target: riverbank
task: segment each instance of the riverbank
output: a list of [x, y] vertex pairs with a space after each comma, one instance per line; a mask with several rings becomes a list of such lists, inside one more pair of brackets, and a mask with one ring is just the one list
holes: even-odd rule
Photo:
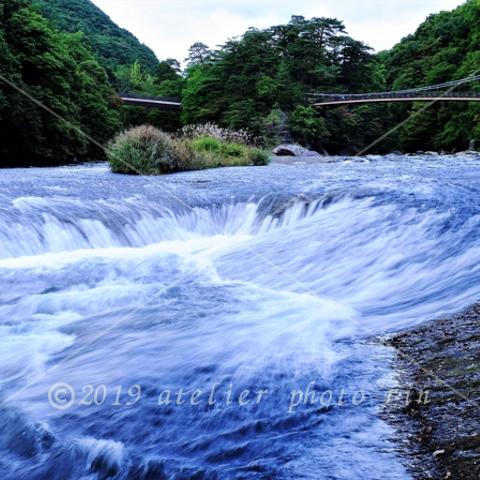
[[443, 318], [397, 335], [386, 342], [395, 348], [397, 355], [396, 365], [401, 389], [412, 389], [412, 396], [408, 405], [399, 401], [386, 406], [385, 417], [398, 429], [401, 439], [402, 449], [411, 459], [412, 473], [415, 479], [458, 479], [467, 480], [480, 479], [480, 303], [460, 314]]

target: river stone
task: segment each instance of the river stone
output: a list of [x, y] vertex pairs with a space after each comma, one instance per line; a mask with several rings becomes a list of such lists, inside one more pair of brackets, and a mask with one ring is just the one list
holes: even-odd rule
[[290, 144], [285, 144], [276, 147], [273, 151], [273, 154], [279, 156], [288, 156], [303, 157], [307, 157], [322, 156], [318, 152], [312, 151], [298, 145]]

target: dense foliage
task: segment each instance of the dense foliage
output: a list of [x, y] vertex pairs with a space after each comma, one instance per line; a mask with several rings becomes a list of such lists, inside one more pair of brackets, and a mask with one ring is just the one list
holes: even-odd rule
[[143, 125], [125, 131], [116, 136], [107, 149], [107, 156], [112, 172], [128, 174], [158, 175], [183, 171], [230, 166], [265, 165], [269, 162], [269, 154], [257, 148], [241, 143], [229, 142], [215, 135], [216, 129], [211, 130], [212, 134], [205, 133], [201, 136], [188, 136], [174, 137], [151, 126]]
[[175, 145], [173, 139], [167, 134], [151, 126], [140, 126], [118, 134], [108, 147], [107, 152], [107, 156], [111, 169], [115, 173], [154, 175], [178, 171], [181, 169], [175, 151]]
[[86, 45], [91, 49], [99, 63], [110, 72], [117, 73], [120, 67], [128, 67], [138, 61], [142, 67], [150, 73], [154, 72], [157, 67], [158, 61], [152, 50], [139, 42], [137, 38], [129, 32], [119, 27], [101, 10], [89, 0], [32, 0], [40, 9], [43, 15], [49, 19], [56, 28], [63, 31], [73, 33], [83, 31]]
[[383, 107], [348, 109], [329, 109], [319, 113], [313, 107], [306, 105], [305, 94], [309, 92], [324, 91], [332, 92], [341, 91], [361, 92], [384, 87], [381, 68], [367, 46], [346, 35], [343, 24], [336, 19], [320, 18], [308, 19], [296, 16], [286, 25], [275, 26], [264, 30], [251, 29], [241, 38], [228, 41], [220, 50], [210, 51], [204, 44], [196, 44], [191, 48], [187, 73], [186, 85], [183, 91], [183, 120], [190, 123], [214, 121], [230, 128], [245, 128], [272, 141], [278, 141], [278, 137], [292, 136], [296, 140], [316, 148], [331, 151], [354, 150], [375, 136], [381, 127], [383, 120], [380, 115], [375, 116], [371, 112], [381, 112]]
[[[39, 15], [25, 0], [4, 0], [0, 5], [0, 70], [3, 78], [0, 82], [0, 165], [32, 165], [70, 162], [80, 158], [99, 158], [102, 152], [82, 134], [93, 135], [98, 142], [104, 142], [119, 128], [120, 116], [114, 104], [114, 93], [109, 84], [106, 73], [83, 44], [81, 35], [62, 33], [51, 28], [46, 19]], [[19, 91], [6, 83], [3, 79], [7, 80], [61, 117], [57, 117], [48, 112]]]
[[[331, 153], [360, 153], [383, 133], [392, 130], [392, 134], [374, 145], [370, 151], [465, 150], [471, 138], [480, 140], [480, 105], [476, 103], [438, 103], [425, 109], [425, 103], [413, 103], [315, 109], [304, 100], [307, 92], [355, 92], [396, 90], [440, 83], [480, 73], [480, 0], [469, 0], [452, 12], [443, 12], [429, 17], [416, 32], [403, 40], [390, 51], [373, 56], [365, 45], [347, 36], [342, 23], [335, 19], [292, 17], [291, 23], [262, 30], [250, 29], [243, 37], [230, 41], [219, 50], [212, 51], [199, 42], [191, 48], [183, 99], [183, 115], [186, 122], [214, 121], [231, 128], [245, 128], [273, 142], [292, 139], [308, 146]], [[479, 89], [479, 82], [462, 88]], [[393, 128], [407, 120], [402, 128]]]
[[[387, 76], [388, 88], [401, 89], [434, 84], [467, 77], [472, 74], [480, 74], [480, 0], [470, 0], [451, 12], [443, 12], [428, 17], [415, 33], [405, 38], [390, 51], [381, 54]], [[416, 114], [405, 126], [393, 135], [389, 142], [389, 146], [406, 151], [412, 151], [429, 149], [442, 150], [466, 150], [470, 139], [480, 139], [480, 104], [473, 103], [441, 103], [429, 108], [423, 113]], [[398, 105], [391, 108], [396, 123], [422, 109], [423, 104]], [[480, 90], [478, 82], [458, 89]]]

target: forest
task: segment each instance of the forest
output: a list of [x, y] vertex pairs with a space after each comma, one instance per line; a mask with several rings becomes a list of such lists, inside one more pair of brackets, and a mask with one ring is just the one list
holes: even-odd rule
[[[1, 53], [0, 80], [0, 157], [2, 166], [22, 166], [64, 163], [101, 157], [102, 153], [86, 136], [93, 136], [98, 143], [106, 142], [121, 126], [122, 118], [119, 106], [105, 70], [97, 61], [85, 44], [81, 32], [71, 34], [58, 31], [25, 0], [7, 0], [0, 5], [0, 49]], [[33, 102], [32, 98], [54, 112], [56, 116]]]
[[[122, 128], [148, 123], [168, 132], [174, 132], [187, 124], [215, 123], [223, 127], [247, 130], [267, 147], [282, 141], [293, 141], [327, 154], [355, 154], [421, 108], [423, 104], [375, 105], [318, 109], [309, 105], [305, 95], [312, 92], [370, 92], [413, 87], [462, 78], [480, 70], [480, 0], [470, 0], [453, 11], [433, 14], [412, 34], [388, 51], [375, 54], [369, 46], [349, 36], [343, 23], [336, 19], [293, 16], [289, 23], [260, 30], [251, 28], [241, 37], [230, 39], [222, 46], [214, 50], [199, 42], [192, 46], [183, 69], [183, 59], [157, 60], [153, 52], [128, 32], [117, 26], [89, 0], [4, 0], [0, 6], [0, 133], [0, 166], [48, 165], [103, 158], [103, 151], [91, 142], [90, 136], [103, 145]], [[371, 153], [426, 150], [446, 151], [465, 150], [470, 139], [480, 139], [480, 105], [440, 103], [413, 118], [371, 149]], [[182, 114], [122, 106], [117, 96], [119, 92], [178, 97], [182, 99]], [[33, 97], [60, 116], [56, 117], [31, 101], [24, 93]]]

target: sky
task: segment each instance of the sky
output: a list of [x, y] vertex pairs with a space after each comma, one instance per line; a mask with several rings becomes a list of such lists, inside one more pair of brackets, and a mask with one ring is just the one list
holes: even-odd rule
[[234, 0], [227, 1], [213, 0], [91, 0], [118, 24], [130, 31], [142, 41], [155, 51], [159, 59], [174, 58], [182, 62], [187, 56], [189, 46], [198, 41], [205, 43], [211, 48], [221, 45], [229, 38], [241, 35], [250, 27], [264, 28], [288, 22], [292, 15], [302, 15], [306, 17], [333, 17], [342, 20], [351, 36], [366, 43], [378, 51], [390, 48], [405, 36], [413, 32], [428, 15], [443, 10], [450, 10], [461, 4], [462, 0]]

